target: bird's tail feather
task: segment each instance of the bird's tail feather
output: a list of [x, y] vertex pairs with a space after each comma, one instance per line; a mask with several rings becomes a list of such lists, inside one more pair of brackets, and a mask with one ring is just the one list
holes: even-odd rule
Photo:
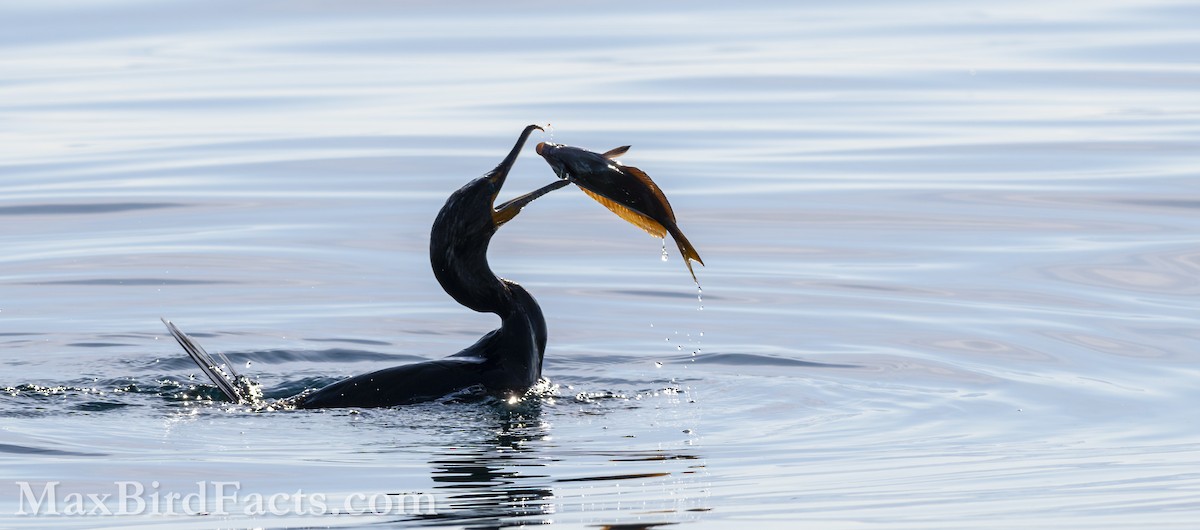
[[229, 401], [236, 403], [241, 403], [245, 401], [236, 383], [239, 376], [234, 370], [229, 360], [222, 354], [218, 354], [223, 364], [220, 364], [197, 343], [170, 321], [165, 319], [161, 320], [175, 339], [206, 376], [219, 388]]

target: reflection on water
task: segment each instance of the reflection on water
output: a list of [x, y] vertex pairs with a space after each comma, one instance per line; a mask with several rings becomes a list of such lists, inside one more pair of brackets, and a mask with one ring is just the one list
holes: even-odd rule
[[541, 422], [537, 405], [524, 411], [503, 415], [496, 424], [485, 429], [492, 437], [446, 451], [430, 462], [435, 488], [443, 491], [437, 519], [440, 524], [459, 524], [472, 528], [499, 528], [523, 524], [526, 518], [553, 514], [554, 490], [546, 486], [548, 475], [538, 473], [546, 464], [538, 454], [538, 442], [549, 436], [550, 428]]
[[[697, 454], [639, 450], [617, 451], [594, 448], [582, 440], [578, 447], [563, 447], [556, 443], [551, 419], [544, 416], [541, 404], [532, 402], [514, 410], [495, 406], [492, 427], [483, 429], [487, 437], [466, 437], [461, 444], [444, 448], [430, 463], [435, 492], [439, 502], [437, 515], [423, 518], [428, 523], [439, 525], [460, 525], [471, 528], [500, 528], [533, 524], [589, 521], [629, 528], [679, 523], [707, 510], [691, 476], [704, 466]], [[672, 490], [666, 497], [662, 496], [663, 487]]]
[[[185, 521], [16, 518], [4, 482], [58, 479], [82, 489], [115, 479], [242, 480], [255, 491], [435, 492], [446, 510], [436, 517], [374, 522], [489, 527], [546, 523], [623, 529], [669, 524], [720, 527], [1191, 527], [1200, 443], [1195, 411], [1200, 355], [1200, 238], [1196, 7], [1172, 2], [1058, 3], [1020, 0], [1002, 5], [738, 3], [558, 5], [525, 10], [497, 4], [265, 3], [102, 1], [0, 4], [0, 85], [0, 418], [0, 523], [1, 527], [363, 526], [338, 517]], [[463, 310], [438, 289], [428, 264], [429, 225], [448, 193], [494, 166], [523, 125], [553, 123], [541, 139], [602, 150], [632, 143], [628, 162], [654, 175], [705, 261], [703, 312], [690, 277], [660, 259], [661, 243], [638, 233], [570, 187], [540, 199], [498, 233], [489, 251], [493, 270], [526, 286], [544, 307], [550, 332], [545, 374], [563, 390], [530, 411], [460, 402], [394, 410], [257, 413], [223, 409], [158, 324], [163, 316], [182, 322], [212, 351], [224, 351], [275, 398], [366, 371], [456, 352], [496, 325], [494, 317]], [[555, 177], [530, 149], [518, 162], [501, 199], [538, 187]]]

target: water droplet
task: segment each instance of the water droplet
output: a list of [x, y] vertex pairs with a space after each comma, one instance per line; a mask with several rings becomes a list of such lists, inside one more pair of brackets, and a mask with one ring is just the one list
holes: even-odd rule
[[668, 254], [666, 246], [665, 238], [666, 237], [662, 238], [662, 246], [661, 261], [665, 262], [668, 261]]

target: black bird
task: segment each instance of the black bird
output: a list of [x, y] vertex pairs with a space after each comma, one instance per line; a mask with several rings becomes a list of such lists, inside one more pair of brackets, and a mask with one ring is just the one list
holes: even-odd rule
[[[492, 171], [468, 183], [450, 196], [434, 221], [430, 242], [430, 258], [436, 278], [445, 291], [459, 303], [477, 312], [496, 313], [501, 319], [501, 326], [458, 353], [441, 359], [388, 368], [336, 382], [313, 392], [284, 399], [281, 404], [298, 408], [363, 407], [385, 407], [429, 401], [469, 389], [481, 389], [491, 395], [508, 396], [523, 394], [540, 379], [547, 332], [542, 311], [533, 297], [517, 283], [495, 276], [487, 261], [488, 245], [498, 228], [515, 217], [523, 207], [538, 197], [566, 185], [568, 181], [560, 180], [497, 206], [494, 202], [527, 138], [539, 126], [529, 125], [523, 131], [508, 156]], [[237, 385], [239, 376], [230, 369], [226, 371], [193, 340], [168, 321], [164, 321], [171, 333], [192, 358], [232, 402], [247, 401], [246, 392]]]

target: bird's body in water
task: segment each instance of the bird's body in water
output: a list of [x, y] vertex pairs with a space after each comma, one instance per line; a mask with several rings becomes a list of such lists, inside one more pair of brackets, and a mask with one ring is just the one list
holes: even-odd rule
[[664, 194], [645, 172], [636, 167], [623, 165], [615, 159], [629, 150], [629, 146], [618, 147], [602, 154], [577, 147], [543, 142], [536, 145], [536, 152], [543, 157], [560, 178], [574, 183], [595, 200], [619, 216], [655, 237], [664, 238], [669, 233], [675, 241], [686, 266], [695, 281], [696, 277], [690, 261], [704, 264], [697, 252], [678, 227], [673, 209]]
[[[480, 389], [492, 395], [521, 395], [540, 380], [547, 335], [546, 324], [540, 307], [531, 295], [517, 283], [496, 277], [487, 261], [488, 245], [498, 228], [516, 216], [525, 205], [544, 194], [567, 185], [567, 181], [557, 181], [498, 206], [493, 204], [527, 138], [538, 126], [530, 125], [525, 129], [507, 157], [492, 171], [468, 183], [451, 195], [437, 216], [431, 232], [430, 257], [436, 278], [447, 293], [459, 303], [475, 311], [498, 314], [502, 325], [458, 353], [445, 358], [389, 368], [345, 379], [312, 392], [283, 400], [283, 404], [299, 408], [357, 407], [384, 407], [429, 401], [469, 389]], [[173, 335], [230, 400], [241, 401], [246, 398], [201, 347], [171, 324], [167, 324]]]

